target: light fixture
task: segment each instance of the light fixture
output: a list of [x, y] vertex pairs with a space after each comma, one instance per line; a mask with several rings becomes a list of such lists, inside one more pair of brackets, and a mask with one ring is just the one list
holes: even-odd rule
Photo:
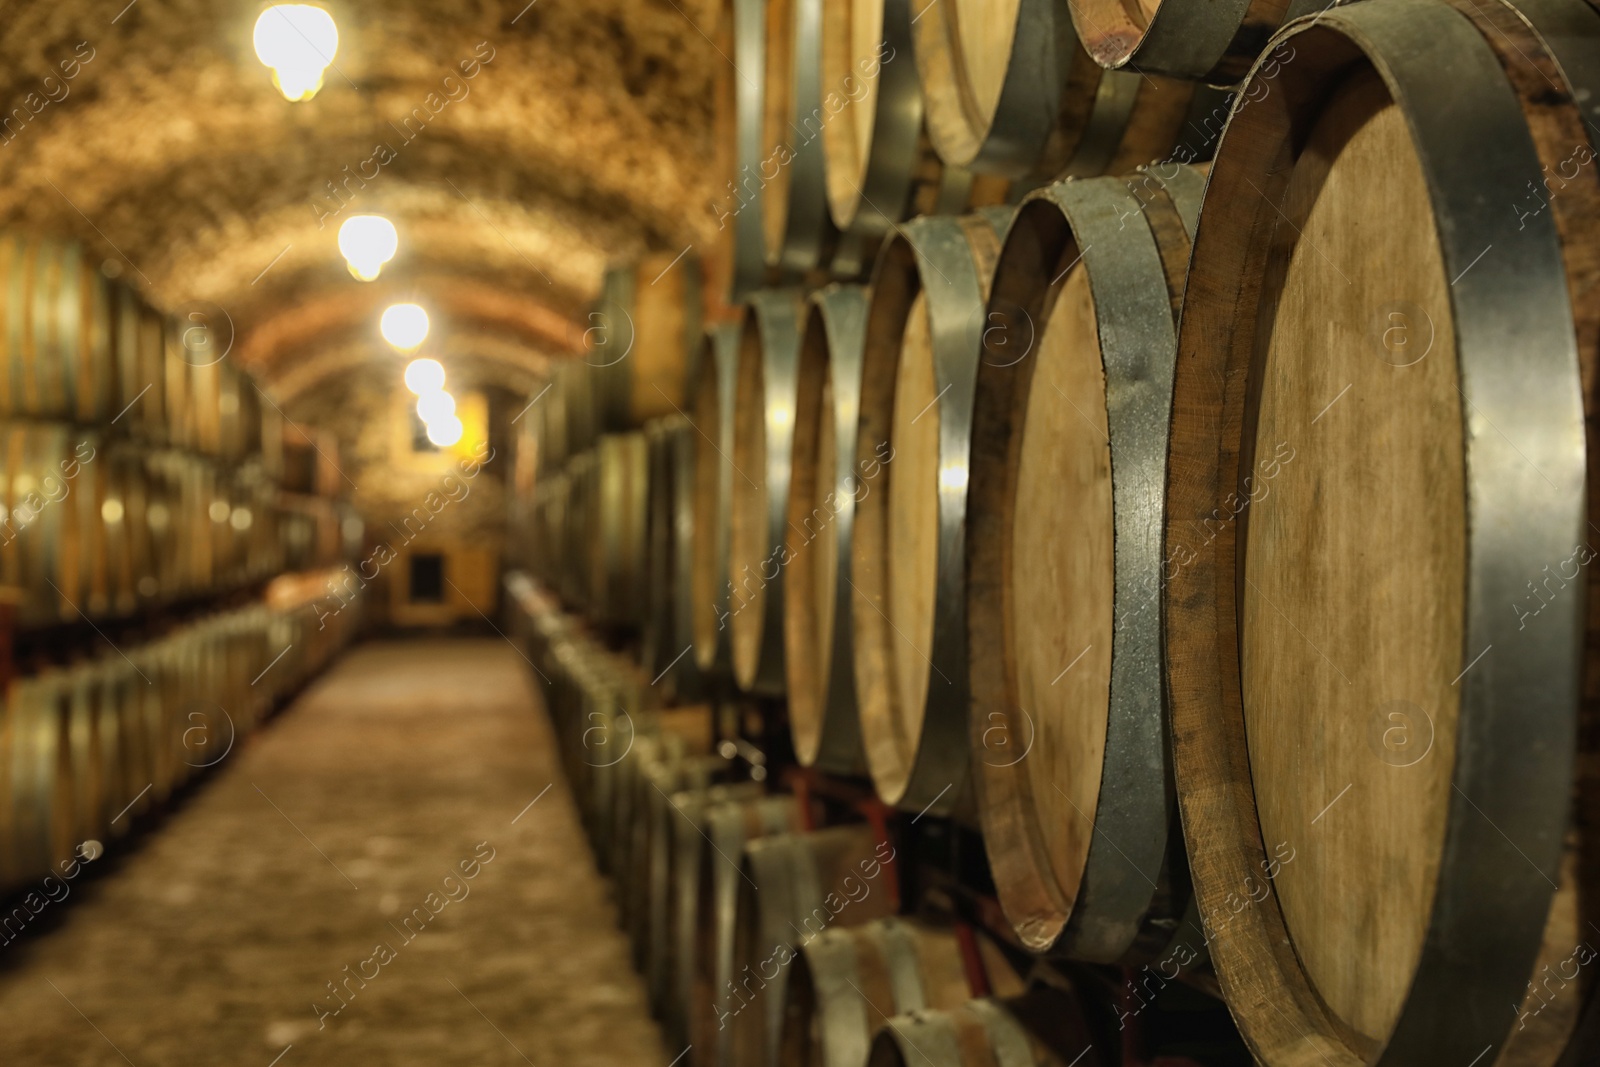
[[428, 440], [437, 447], [442, 448], [453, 446], [460, 440], [463, 434], [463, 426], [459, 418], [451, 415], [446, 418], [428, 423], [426, 428]]
[[338, 47], [338, 30], [331, 15], [325, 9], [305, 4], [283, 4], [270, 7], [262, 12], [255, 24], [253, 41], [258, 60], [273, 70], [273, 83], [290, 102], [310, 100], [322, 86], [324, 70], [332, 63]]
[[442, 390], [425, 393], [419, 396], [416, 405], [417, 414], [424, 423], [430, 425], [453, 418], [455, 411], [455, 402], [451, 394]]
[[442, 390], [445, 382], [445, 370], [438, 361], [428, 358], [420, 358], [410, 362], [405, 370], [404, 377], [405, 384], [411, 392], [420, 396]]
[[426, 311], [417, 304], [395, 304], [386, 309], [381, 318], [380, 329], [385, 340], [401, 351], [411, 351], [420, 346], [427, 337], [429, 322]]
[[338, 245], [352, 275], [363, 281], [372, 281], [378, 277], [383, 266], [393, 258], [398, 248], [398, 235], [393, 223], [380, 215], [357, 215], [349, 218], [341, 225], [338, 236]]

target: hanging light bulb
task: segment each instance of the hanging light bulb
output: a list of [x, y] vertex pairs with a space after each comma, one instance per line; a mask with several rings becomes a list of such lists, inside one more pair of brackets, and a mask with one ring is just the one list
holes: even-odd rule
[[463, 426], [459, 418], [451, 415], [446, 418], [428, 423], [426, 428], [428, 440], [437, 447], [442, 448], [453, 446], [460, 440], [463, 434]]
[[427, 358], [412, 360], [405, 369], [404, 378], [405, 384], [411, 392], [420, 396], [442, 390], [445, 382], [445, 370], [438, 361]]
[[325, 9], [305, 4], [283, 4], [270, 7], [261, 13], [254, 27], [254, 46], [258, 59], [273, 70], [273, 83], [290, 102], [310, 100], [321, 87], [325, 70], [332, 63], [338, 47], [338, 31], [333, 19]]
[[357, 215], [349, 218], [341, 225], [338, 236], [338, 245], [352, 275], [363, 281], [372, 281], [378, 277], [383, 266], [393, 258], [398, 248], [398, 235], [393, 223], [380, 215]]
[[455, 409], [455, 402], [451, 394], [442, 390], [425, 393], [419, 396], [416, 406], [418, 416], [426, 424], [431, 425], [454, 417]]
[[429, 321], [426, 311], [417, 304], [397, 304], [391, 306], [383, 313], [380, 324], [380, 330], [385, 340], [401, 351], [411, 351], [420, 346], [427, 337], [429, 326]]

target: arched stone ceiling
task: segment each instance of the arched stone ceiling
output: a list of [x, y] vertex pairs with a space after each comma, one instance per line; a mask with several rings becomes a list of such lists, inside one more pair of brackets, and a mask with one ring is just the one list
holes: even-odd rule
[[[574, 0], [325, 2], [340, 28], [340, 50], [316, 99], [291, 105], [278, 94], [253, 52], [250, 33], [264, 3], [179, 0], [64, 0], [7, 4], [0, 22], [0, 140], [0, 225], [80, 236], [156, 306], [176, 312], [202, 301], [224, 308], [235, 332], [234, 357], [268, 383], [307, 376], [306, 364], [339, 352], [345, 361], [363, 332], [375, 338], [377, 309], [405, 295], [460, 329], [517, 338], [538, 356], [563, 354], [609, 260], [711, 244], [711, 88], [722, 58], [713, 45], [715, 0]], [[336, 248], [337, 224], [348, 214], [386, 213], [400, 229], [401, 251], [376, 284], [351, 279]]]

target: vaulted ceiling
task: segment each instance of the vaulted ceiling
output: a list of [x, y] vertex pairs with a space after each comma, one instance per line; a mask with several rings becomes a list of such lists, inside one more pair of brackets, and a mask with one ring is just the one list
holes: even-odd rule
[[[572, 349], [606, 263], [648, 252], [707, 247], [713, 233], [710, 99], [721, 56], [713, 43], [716, 0], [387, 0], [383, 4], [324, 0], [340, 29], [340, 49], [320, 93], [306, 104], [285, 102], [254, 55], [251, 29], [264, 3], [211, 0], [10, 0], [0, 13], [0, 225], [78, 235], [154, 305], [177, 314], [197, 309], [233, 333], [233, 356], [275, 392], [298, 394], [387, 354], [376, 334], [377, 314], [391, 299], [416, 299], [433, 312], [439, 344], [516, 383]], [[400, 229], [401, 250], [377, 283], [361, 284], [348, 275], [336, 244], [338, 224], [351, 213], [385, 213]]]

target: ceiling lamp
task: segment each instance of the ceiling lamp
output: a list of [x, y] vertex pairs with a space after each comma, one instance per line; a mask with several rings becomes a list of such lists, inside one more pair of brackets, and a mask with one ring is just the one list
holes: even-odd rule
[[426, 311], [417, 304], [395, 304], [386, 309], [381, 318], [380, 329], [385, 340], [401, 351], [411, 351], [420, 346], [426, 338], [429, 330], [429, 320]]
[[428, 358], [422, 358], [409, 362], [404, 374], [404, 380], [407, 387], [411, 392], [420, 396], [442, 390], [445, 382], [445, 370], [438, 361]]
[[444, 448], [452, 446], [459, 442], [463, 434], [463, 426], [459, 418], [452, 414], [446, 418], [430, 422], [426, 426], [428, 440], [437, 447]]
[[419, 418], [426, 424], [430, 426], [436, 423], [441, 423], [454, 417], [455, 411], [455, 402], [451, 394], [442, 390], [422, 394], [417, 401], [416, 408]]
[[393, 258], [398, 248], [398, 235], [393, 223], [380, 215], [357, 215], [349, 218], [341, 225], [338, 236], [338, 245], [352, 275], [363, 281], [371, 281], [377, 278], [383, 266]]
[[270, 7], [262, 12], [254, 27], [254, 46], [258, 59], [273, 70], [273, 83], [289, 101], [307, 101], [322, 87], [324, 70], [332, 63], [338, 47], [338, 31], [333, 19], [325, 9], [305, 4], [283, 4]]

